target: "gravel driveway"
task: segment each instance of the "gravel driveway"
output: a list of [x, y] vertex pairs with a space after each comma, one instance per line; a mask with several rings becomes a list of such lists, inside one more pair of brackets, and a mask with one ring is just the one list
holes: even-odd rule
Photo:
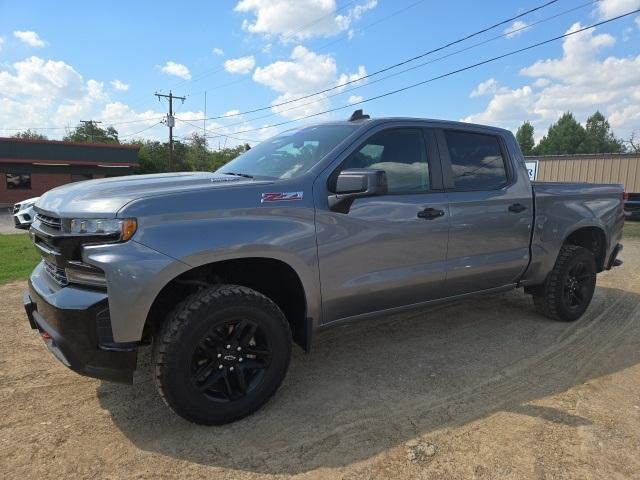
[[0, 410], [0, 469], [7, 478], [284, 478], [288, 477], [361, 479], [386, 478], [533, 478], [640, 478], [640, 242], [625, 241], [624, 266], [599, 276], [596, 296], [585, 317], [575, 323], [557, 323], [535, 314], [529, 296], [514, 292], [335, 329], [318, 336], [311, 354], [295, 353], [287, 379], [272, 401], [256, 415], [224, 427], [196, 427], [171, 414], [156, 394], [148, 365], [148, 355], [142, 356], [135, 386], [115, 385], [77, 376], [55, 361], [26, 322], [20, 303], [24, 282], [0, 286]]

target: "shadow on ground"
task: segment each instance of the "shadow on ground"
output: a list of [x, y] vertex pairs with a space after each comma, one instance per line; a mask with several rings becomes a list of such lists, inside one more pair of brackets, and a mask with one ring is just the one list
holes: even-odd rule
[[599, 287], [589, 312], [579, 321], [571, 324], [554, 322], [536, 314], [528, 296], [515, 292], [333, 329], [316, 337], [312, 354], [295, 353], [288, 376], [279, 392], [265, 408], [240, 422], [222, 427], [200, 427], [187, 423], [170, 412], [161, 401], [151, 380], [148, 355], [140, 359], [140, 376], [133, 387], [102, 383], [97, 390], [102, 406], [109, 410], [117, 427], [140, 449], [192, 462], [261, 473], [295, 474], [321, 467], [343, 466], [368, 458], [435, 429], [458, 425], [504, 410], [572, 426], [589, 425], [589, 420], [557, 410], [528, 403], [539, 398], [564, 391], [593, 378], [623, 369], [640, 362], [638, 308], [640, 296], [628, 291]]

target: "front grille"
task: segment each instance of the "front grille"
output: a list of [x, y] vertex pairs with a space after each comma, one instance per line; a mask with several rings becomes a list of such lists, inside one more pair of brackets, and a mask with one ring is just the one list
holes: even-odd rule
[[61, 230], [61, 222], [60, 218], [53, 217], [47, 216], [39, 213], [36, 215], [36, 219], [46, 226], [52, 229], [57, 230]]
[[61, 286], [65, 286], [69, 284], [66, 275], [65, 270], [48, 261], [43, 259], [44, 267], [46, 272], [50, 275], [53, 280]]

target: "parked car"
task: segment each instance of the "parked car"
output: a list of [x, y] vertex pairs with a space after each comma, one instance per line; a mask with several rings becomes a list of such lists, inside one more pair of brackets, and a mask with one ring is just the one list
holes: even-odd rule
[[29, 229], [35, 215], [33, 207], [39, 197], [33, 197], [14, 204], [11, 211], [15, 227], [19, 229]]
[[624, 192], [624, 209], [625, 217], [630, 220], [640, 219], [640, 193], [628, 193]]
[[596, 274], [617, 265], [624, 217], [621, 185], [530, 182], [520, 149], [512, 133], [503, 129], [446, 121], [397, 118], [371, 119], [357, 111], [349, 121], [325, 123], [291, 130], [266, 140], [213, 173], [191, 172], [93, 180], [54, 188], [38, 200], [31, 233], [43, 259], [32, 273], [24, 300], [27, 316], [58, 360], [79, 373], [113, 381], [131, 382], [140, 345], [152, 344], [154, 378], [161, 397], [179, 415], [199, 424], [219, 424], [236, 420], [257, 410], [274, 394], [287, 372], [293, 341], [308, 351], [317, 330], [361, 319], [523, 287], [543, 315], [559, 321], [577, 321], [589, 306], [596, 284]]

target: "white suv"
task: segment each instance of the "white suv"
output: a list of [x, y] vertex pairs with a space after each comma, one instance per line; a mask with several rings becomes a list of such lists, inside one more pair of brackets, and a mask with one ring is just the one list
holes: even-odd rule
[[35, 214], [33, 207], [35, 203], [40, 197], [34, 197], [25, 200], [18, 203], [14, 204], [12, 212], [15, 227], [19, 229], [28, 229], [33, 221]]

